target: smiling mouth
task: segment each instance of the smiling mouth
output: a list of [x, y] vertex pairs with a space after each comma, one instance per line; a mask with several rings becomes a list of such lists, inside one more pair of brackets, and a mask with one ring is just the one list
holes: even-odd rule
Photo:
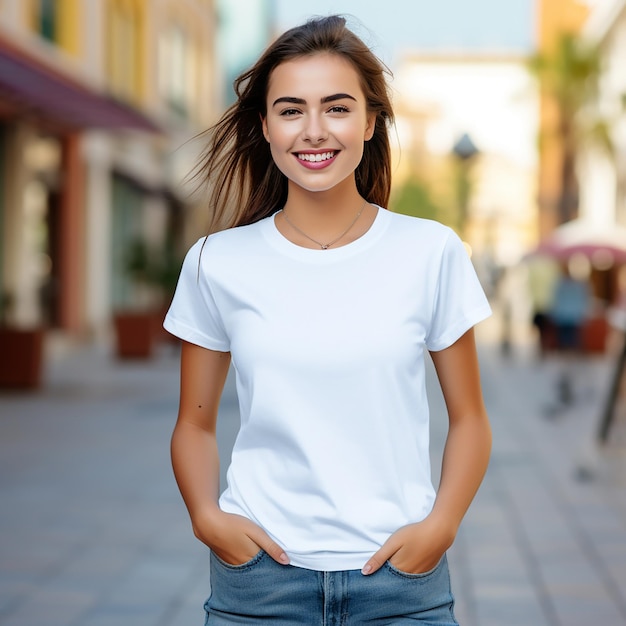
[[297, 158], [300, 160], [310, 162], [320, 162], [328, 160], [333, 158], [337, 153], [336, 151], [331, 151], [327, 152], [314, 154], [310, 153], [297, 153]]

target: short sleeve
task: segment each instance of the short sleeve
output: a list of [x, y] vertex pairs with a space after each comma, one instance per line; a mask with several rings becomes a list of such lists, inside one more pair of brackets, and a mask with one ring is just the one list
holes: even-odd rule
[[426, 338], [427, 348], [431, 351], [438, 351], [449, 347], [468, 330], [491, 315], [491, 308], [464, 245], [456, 234], [450, 230], [442, 252], [430, 328]]
[[213, 296], [207, 273], [203, 271], [204, 261], [202, 257], [204, 238], [202, 238], [188, 251], [183, 264], [173, 299], [164, 321], [164, 329], [181, 339], [208, 349], [225, 352], [230, 351], [230, 342], [223, 325], [220, 313]]

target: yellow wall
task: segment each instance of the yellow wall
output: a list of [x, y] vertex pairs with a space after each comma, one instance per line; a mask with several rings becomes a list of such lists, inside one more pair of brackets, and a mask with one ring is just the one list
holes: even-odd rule
[[80, 0], [57, 0], [59, 7], [59, 44], [65, 51], [74, 56], [78, 56], [82, 53], [81, 36], [82, 9]]
[[135, 7], [137, 18], [136, 34], [138, 43], [138, 53], [136, 59], [136, 78], [135, 93], [136, 97], [135, 101], [139, 103], [143, 102], [146, 94], [147, 88], [146, 53], [146, 39], [148, 35], [147, 13], [148, 5], [147, 0], [133, 0]]
[[541, 0], [539, 4], [539, 22], [538, 29], [540, 50], [547, 53], [557, 43], [559, 34], [564, 31], [571, 32], [579, 32], [588, 17], [589, 11], [589, 7], [584, 3], [579, 0]]
[[[107, 0], [105, 14], [106, 26], [105, 37], [107, 73], [110, 87], [115, 95], [134, 104], [142, 104], [146, 89], [145, 50], [146, 26], [146, 0]], [[117, 29], [123, 20], [132, 26], [132, 30], [124, 41], [117, 40], [120, 34]], [[132, 64], [129, 68], [128, 63]]]

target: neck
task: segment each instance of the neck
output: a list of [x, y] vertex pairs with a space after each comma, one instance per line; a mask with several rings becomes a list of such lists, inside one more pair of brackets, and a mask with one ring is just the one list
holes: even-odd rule
[[337, 187], [325, 192], [308, 192], [298, 187], [290, 191], [287, 202], [275, 221], [278, 228], [291, 241], [303, 247], [327, 249], [347, 244], [363, 235], [372, 224], [376, 214], [376, 208], [371, 205], [359, 194], [353, 180], [352, 186], [346, 185], [341, 189]]
[[352, 218], [361, 207], [363, 203], [363, 199], [356, 189], [356, 184], [339, 190], [338, 186], [328, 191], [316, 192], [309, 192], [300, 188], [290, 189], [287, 200], [283, 209], [291, 218], [298, 220], [299, 225], [323, 229], [328, 228], [333, 229], [335, 224], [344, 224]]

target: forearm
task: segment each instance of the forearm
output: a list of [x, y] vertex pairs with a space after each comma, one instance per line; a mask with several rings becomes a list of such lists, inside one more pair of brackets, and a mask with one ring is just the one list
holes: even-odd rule
[[440, 483], [435, 503], [431, 515], [439, 520], [443, 525], [449, 528], [451, 543], [484, 477], [489, 461], [491, 449], [491, 429], [486, 415], [480, 415], [472, 419], [464, 419], [451, 423], [444, 451]]
[[361, 572], [368, 575], [379, 569], [386, 560], [393, 558], [394, 565], [403, 571], [416, 573], [428, 571], [440, 560], [442, 555], [453, 543], [459, 526], [483, 478], [488, 462], [491, 444], [491, 435], [487, 416], [481, 413], [475, 421], [467, 418], [455, 421], [451, 424], [444, 452], [441, 481], [433, 509], [424, 520], [399, 528], [368, 561]]
[[171, 458], [176, 481], [191, 518], [195, 536], [227, 563], [238, 564], [246, 562], [262, 548], [279, 563], [286, 564], [289, 560], [282, 548], [271, 539], [263, 529], [245, 517], [221, 511], [218, 504], [220, 467], [217, 440], [215, 434], [221, 396], [230, 365], [230, 354], [206, 349], [183, 341], [181, 360], [181, 395], [177, 422], [171, 439]]
[[238, 515], [222, 512], [218, 507], [219, 485], [219, 462], [217, 442], [214, 433], [197, 425], [192, 421], [179, 420], [172, 436], [171, 453], [174, 472], [179, 488], [190, 515], [194, 534], [223, 560], [234, 565], [244, 563], [254, 556], [261, 548], [280, 564], [284, 565], [290, 562], [282, 547], [277, 544], [257, 525], [248, 519]]
[[219, 458], [217, 442], [214, 434], [190, 422], [179, 420], [173, 432], [171, 443], [171, 455], [174, 474], [180, 491], [193, 523], [196, 518], [209, 514], [213, 509], [217, 510], [217, 504], [219, 493]]

